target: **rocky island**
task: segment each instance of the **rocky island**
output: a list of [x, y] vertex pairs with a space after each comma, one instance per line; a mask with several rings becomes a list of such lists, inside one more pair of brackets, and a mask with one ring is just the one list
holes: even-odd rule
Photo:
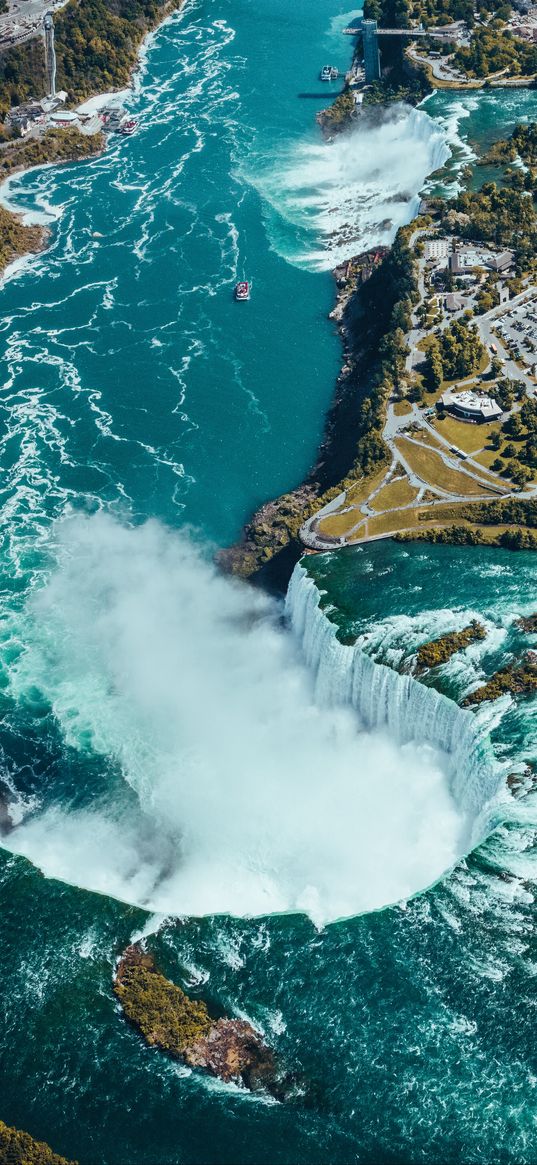
[[498, 671], [484, 684], [469, 694], [463, 701], [464, 707], [480, 704], [489, 700], [494, 700], [505, 694], [510, 694], [518, 696], [526, 696], [534, 694], [537, 690], [537, 653], [529, 650], [522, 661], [514, 662]]
[[440, 666], [448, 661], [453, 654], [468, 647], [471, 643], [485, 639], [486, 631], [482, 624], [475, 620], [460, 631], [451, 632], [435, 640], [428, 641], [419, 647], [417, 654], [417, 669], [421, 671]]
[[133, 944], [124, 952], [117, 967], [114, 982], [114, 990], [127, 1020], [139, 1031], [148, 1044], [196, 1069], [201, 1069], [225, 1082], [239, 1084], [253, 1091], [262, 1089], [279, 1098], [284, 1094], [282, 1082], [278, 1077], [274, 1055], [257, 1030], [248, 1021], [224, 1017], [213, 1019], [203, 1001], [190, 999], [180, 988], [162, 975], [156, 966], [152, 955]]

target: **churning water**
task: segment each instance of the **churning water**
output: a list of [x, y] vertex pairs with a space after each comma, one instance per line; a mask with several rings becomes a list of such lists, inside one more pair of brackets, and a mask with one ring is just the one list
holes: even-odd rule
[[259, 191], [265, 203], [269, 234], [275, 249], [291, 262], [315, 270], [331, 270], [339, 263], [377, 244], [386, 244], [392, 241], [398, 228], [415, 216], [420, 201], [419, 194], [428, 175], [443, 165], [450, 155], [446, 133], [420, 110], [398, 105], [389, 109], [375, 107], [362, 111], [351, 130], [326, 141], [312, 140], [286, 145], [276, 157], [254, 157], [243, 172]]
[[[4, 283], [0, 324], [3, 614], [1, 649], [3, 786], [16, 823], [0, 852], [3, 1117], [87, 1165], [266, 1162], [486, 1160], [533, 1162], [535, 967], [533, 888], [537, 830], [531, 797], [515, 803], [497, 778], [536, 759], [532, 707], [503, 703], [486, 722], [459, 711], [455, 701], [519, 648], [513, 613], [533, 610], [534, 558], [492, 551], [378, 547], [353, 560], [350, 607], [337, 582], [344, 559], [324, 558], [295, 575], [287, 606], [293, 634], [273, 602], [215, 574], [205, 544], [229, 542], [255, 504], [297, 482], [313, 458], [338, 367], [340, 348], [324, 317], [333, 302], [328, 266], [351, 251], [385, 240], [412, 211], [423, 178], [460, 135], [456, 165], [501, 116], [516, 118], [534, 94], [466, 100], [436, 96], [424, 113], [399, 110], [332, 143], [320, 141], [307, 100], [325, 58], [345, 68], [350, 50], [337, 4], [194, 0], [153, 39], [130, 105], [142, 118], [138, 134], [87, 165], [39, 171], [10, 181], [9, 198], [52, 224], [52, 247]], [[129, 940], [145, 933], [169, 975], [223, 1009], [255, 1021], [305, 1087], [296, 1105], [276, 1105], [193, 1075], [147, 1049], [117, 1016], [110, 984], [115, 957]], [[488, 638], [445, 668], [435, 690], [408, 674], [417, 644], [441, 629], [463, 626], [469, 614], [484, 619]], [[253, 300], [237, 309], [230, 292], [239, 276], [252, 278]], [[340, 616], [360, 639], [352, 649], [335, 640]], [[495, 833], [468, 858], [462, 856], [493, 825]], [[435, 888], [404, 902], [453, 866]]]
[[[314, 583], [299, 579], [289, 595], [293, 618], [309, 646], [305, 668], [290, 637], [277, 626], [278, 608], [246, 587], [219, 577], [190, 543], [155, 525], [130, 530], [103, 516], [69, 522], [60, 531], [59, 566], [10, 634], [23, 648], [10, 670], [10, 695], [18, 702], [48, 704], [68, 746], [115, 761], [138, 800], [138, 813], [109, 796], [101, 805], [70, 809], [64, 802], [31, 814], [7, 839], [9, 847], [28, 856], [48, 874], [170, 914], [233, 913], [237, 915], [304, 910], [319, 923], [385, 905], [430, 885], [472, 844], [476, 818], [489, 795], [492, 778], [480, 756], [474, 717], [412, 680], [413, 702], [397, 691], [406, 681], [369, 660], [371, 674], [348, 676], [349, 648], [339, 647], [317, 625], [328, 621], [307, 600]], [[406, 707], [406, 732], [396, 722], [402, 702]], [[394, 688], [379, 693], [385, 674], [393, 676]], [[142, 840], [148, 835], [156, 840], [148, 856]], [[377, 710], [374, 724], [366, 708], [367, 697]], [[311, 679], [324, 676], [315, 699]], [[442, 707], [429, 716], [431, 700]], [[456, 781], [463, 753], [467, 762]], [[382, 707], [394, 708], [383, 720]]]

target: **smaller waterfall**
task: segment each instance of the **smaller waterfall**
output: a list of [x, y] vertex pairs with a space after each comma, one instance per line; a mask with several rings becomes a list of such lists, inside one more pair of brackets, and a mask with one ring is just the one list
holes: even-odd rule
[[358, 644], [351, 647], [342, 645], [337, 638], [337, 627], [321, 612], [319, 592], [304, 568], [298, 563], [290, 581], [286, 601], [286, 612], [293, 630], [300, 642], [307, 662], [316, 677], [316, 698], [324, 705], [346, 703], [355, 708], [367, 729], [385, 729], [399, 743], [427, 743], [439, 748], [450, 758], [449, 775], [451, 792], [458, 807], [473, 819], [471, 845], [476, 845], [491, 828], [491, 802], [501, 786], [502, 776], [490, 744], [484, 715], [463, 710], [449, 698], [422, 684], [410, 675], [403, 675], [370, 657]]
[[445, 133], [424, 111], [399, 104], [388, 107], [366, 109], [350, 130], [329, 141], [318, 136], [288, 145], [276, 155], [263, 151], [250, 153], [242, 169], [243, 178], [257, 188], [265, 204], [271, 241], [277, 252], [300, 267], [316, 270], [329, 270], [364, 249], [392, 242], [398, 228], [411, 221], [418, 211], [421, 190], [427, 177], [445, 163], [450, 155]]

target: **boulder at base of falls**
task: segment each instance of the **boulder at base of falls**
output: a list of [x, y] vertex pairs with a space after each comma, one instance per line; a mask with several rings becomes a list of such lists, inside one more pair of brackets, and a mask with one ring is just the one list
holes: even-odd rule
[[241, 1084], [252, 1090], [262, 1089], [282, 1099], [285, 1091], [284, 1082], [278, 1080], [274, 1056], [258, 1031], [247, 1021], [228, 1018], [212, 1019], [204, 1001], [190, 999], [184, 991], [159, 972], [151, 955], [136, 944], [127, 948], [119, 961], [114, 982], [114, 990], [127, 1019], [143, 1036], [147, 1043], [195, 1068], [200, 1068], [225, 1081]]

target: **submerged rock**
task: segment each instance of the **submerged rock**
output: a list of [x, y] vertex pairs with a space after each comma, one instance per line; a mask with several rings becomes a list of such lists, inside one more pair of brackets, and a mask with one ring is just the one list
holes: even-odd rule
[[159, 972], [151, 955], [135, 945], [127, 948], [118, 965], [114, 985], [114, 990], [126, 1017], [142, 1034], [147, 1043], [158, 1048], [194, 1068], [200, 1068], [227, 1082], [235, 1082], [253, 1090], [262, 1088], [279, 1098], [284, 1096], [284, 1083], [278, 1080], [273, 1052], [264, 1042], [262, 1036], [248, 1021], [228, 1018], [212, 1019], [204, 1001], [192, 1000], [176, 985]]
[[526, 633], [537, 633], [537, 614], [532, 614], [528, 616], [521, 616], [515, 620], [515, 626], [519, 629]]
[[512, 794], [517, 799], [523, 797], [534, 790], [537, 785], [537, 774], [531, 764], [527, 764], [522, 771], [516, 771], [509, 774], [506, 779], [506, 783], [508, 788]]

